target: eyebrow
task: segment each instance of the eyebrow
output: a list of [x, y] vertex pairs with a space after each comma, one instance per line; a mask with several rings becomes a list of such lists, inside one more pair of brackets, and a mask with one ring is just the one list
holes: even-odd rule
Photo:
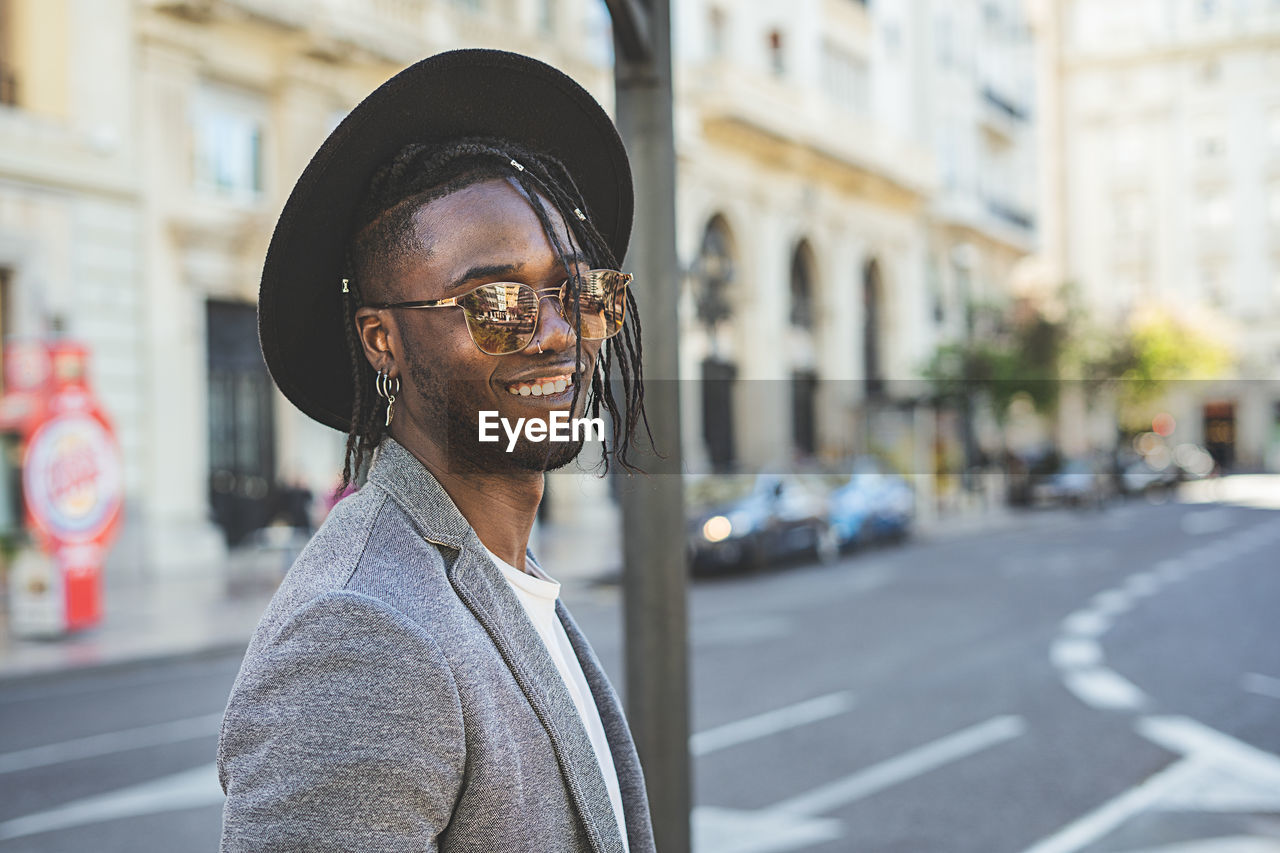
[[[481, 279], [490, 279], [517, 274], [524, 268], [524, 263], [508, 263], [476, 266], [471, 268], [450, 284], [446, 292], [452, 292], [463, 288]], [[566, 261], [571, 265], [589, 264], [590, 260], [583, 254], [576, 252], [566, 255]]]

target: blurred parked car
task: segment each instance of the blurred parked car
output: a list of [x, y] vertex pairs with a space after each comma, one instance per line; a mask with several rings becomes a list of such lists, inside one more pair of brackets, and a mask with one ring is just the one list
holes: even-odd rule
[[827, 517], [827, 500], [819, 488], [793, 475], [762, 474], [752, 478], [738, 478], [738, 485], [747, 484], [748, 490], [743, 496], [721, 502], [695, 514], [689, 526], [690, 565], [695, 573], [706, 573], [741, 568], [761, 569], [773, 562], [796, 556], [813, 555], [824, 561], [833, 560], [838, 552], [837, 541]]
[[1106, 474], [1095, 467], [1087, 458], [1067, 459], [1055, 473], [1034, 479], [1032, 489], [1034, 502], [1081, 507], [1101, 508], [1108, 494]]
[[855, 462], [853, 473], [847, 482], [833, 491], [829, 497], [829, 516], [839, 544], [843, 548], [891, 539], [903, 539], [909, 535], [914, 513], [914, 494], [909, 484], [900, 476], [885, 472], [878, 462], [868, 456]]

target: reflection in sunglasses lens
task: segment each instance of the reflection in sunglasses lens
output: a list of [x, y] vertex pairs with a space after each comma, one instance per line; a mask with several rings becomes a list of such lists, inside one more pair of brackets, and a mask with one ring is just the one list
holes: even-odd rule
[[[460, 298], [458, 304], [463, 308], [470, 333], [478, 348], [489, 355], [502, 355], [521, 351], [528, 345], [536, 330], [540, 299], [533, 289], [523, 284], [502, 282], [482, 286]], [[616, 271], [606, 270], [592, 270], [580, 277], [579, 301], [582, 335], [585, 340], [598, 340], [610, 337], [620, 330], [625, 314], [626, 285], [630, 277]]]
[[464, 309], [469, 329], [475, 344], [486, 354], [498, 355], [516, 352], [524, 348], [533, 336], [537, 320], [537, 296], [527, 287], [513, 283], [497, 283], [476, 289], [458, 301]]

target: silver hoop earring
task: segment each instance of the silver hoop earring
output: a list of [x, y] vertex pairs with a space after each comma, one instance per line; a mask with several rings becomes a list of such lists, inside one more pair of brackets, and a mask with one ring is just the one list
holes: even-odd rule
[[387, 401], [387, 412], [384, 426], [389, 426], [393, 417], [393, 408], [396, 396], [400, 391], [401, 385], [398, 377], [391, 377], [387, 368], [379, 371], [375, 380], [375, 389], [378, 395]]

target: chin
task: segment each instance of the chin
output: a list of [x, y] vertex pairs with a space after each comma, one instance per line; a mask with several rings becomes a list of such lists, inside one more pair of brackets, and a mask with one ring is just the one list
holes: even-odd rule
[[556, 470], [567, 466], [579, 456], [584, 446], [584, 442], [546, 442], [534, 443], [521, 439], [509, 454], [504, 447], [497, 455], [507, 458], [510, 467], [522, 470], [541, 472]]

